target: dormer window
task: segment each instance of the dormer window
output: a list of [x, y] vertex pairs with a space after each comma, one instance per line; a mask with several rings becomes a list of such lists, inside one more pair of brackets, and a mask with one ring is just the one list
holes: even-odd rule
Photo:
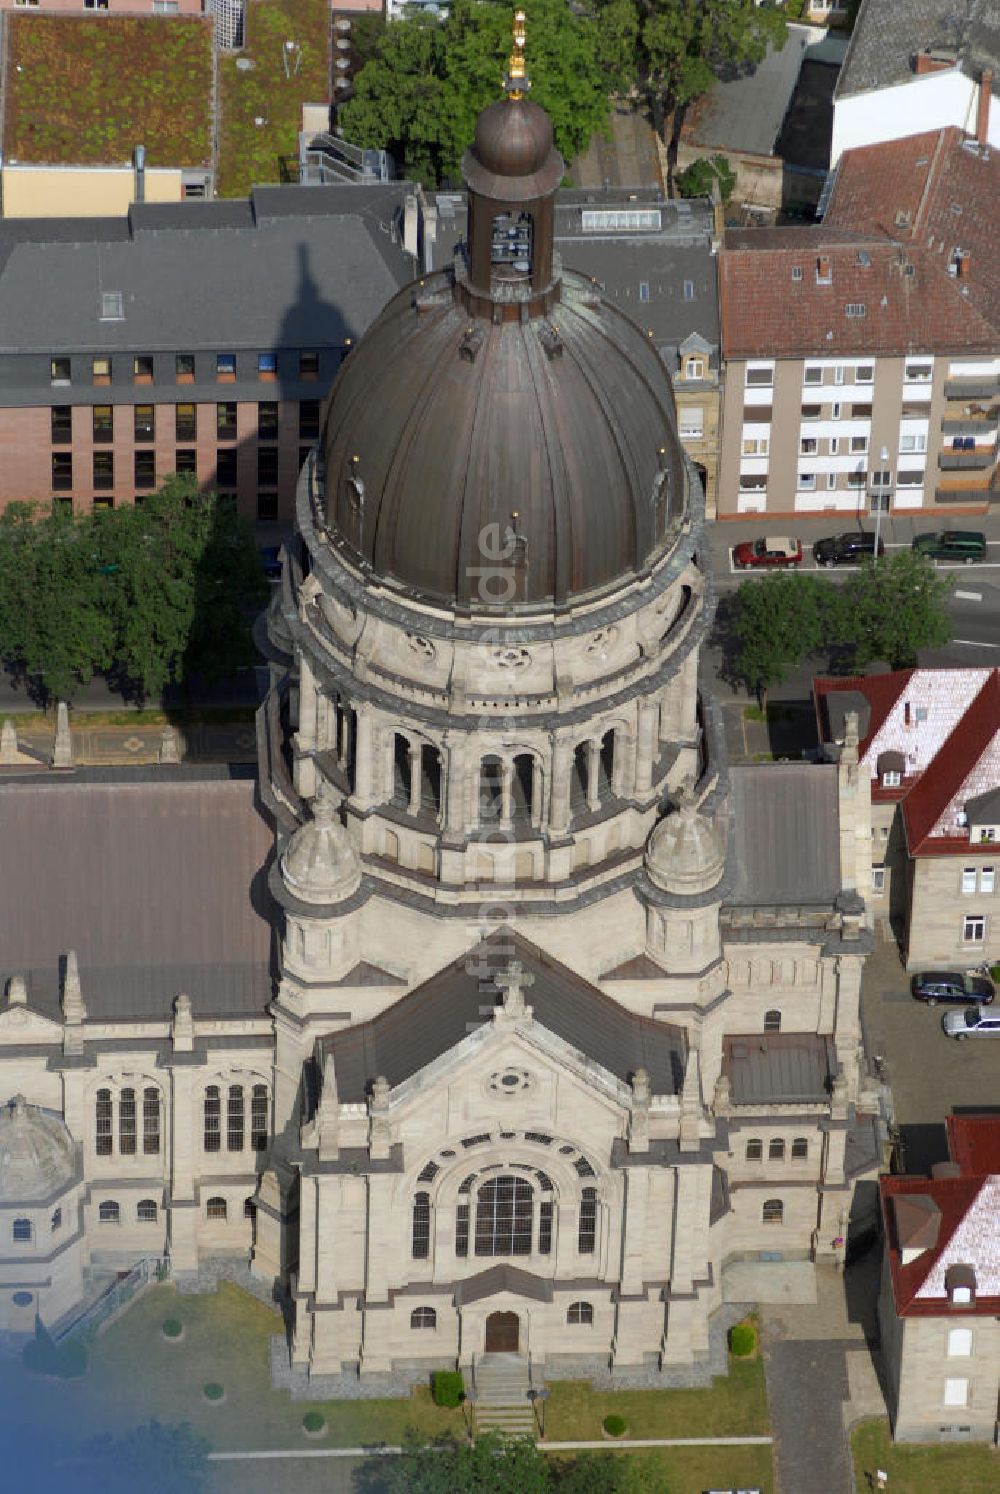
[[948, 1267], [945, 1273], [945, 1289], [952, 1305], [970, 1307], [974, 1306], [976, 1291], [976, 1278], [974, 1266], [964, 1263], [958, 1263]]
[[901, 774], [898, 770], [892, 769], [886, 769], [881, 776], [881, 786], [885, 788], [892, 788], [901, 786]]

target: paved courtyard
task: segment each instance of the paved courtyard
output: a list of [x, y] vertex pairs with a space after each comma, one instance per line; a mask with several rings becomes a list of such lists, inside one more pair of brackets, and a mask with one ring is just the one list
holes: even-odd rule
[[986, 1039], [961, 1042], [946, 1037], [941, 1028], [942, 1007], [929, 1008], [913, 1000], [909, 991], [909, 979], [902, 967], [896, 947], [892, 940], [880, 940], [865, 968], [862, 987], [862, 1014], [869, 1053], [880, 1053], [886, 1056], [897, 1122], [903, 1134], [907, 1171], [925, 1172], [933, 1162], [947, 1159], [944, 1119], [955, 1109], [996, 1109], [1000, 1104], [1000, 1041]]

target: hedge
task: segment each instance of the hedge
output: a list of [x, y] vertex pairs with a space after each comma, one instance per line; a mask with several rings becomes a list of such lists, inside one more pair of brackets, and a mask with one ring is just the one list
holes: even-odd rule
[[751, 1355], [756, 1347], [756, 1330], [752, 1324], [742, 1323], [733, 1326], [729, 1333], [729, 1344], [730, 1352], [736, 1357], [745, 1357]]
[[625, 1433], [627, 1426], [625, 1419], [621, 1416], [616, 1414], [611, 1414], [606, 1416], [603, 1422], [604, 1431], [611, 1437], [620, 1437]]
[[432, 1396], [435, 1404], [441, 1407], [454, 1408], [460, 1405], [464, 1398], [464, 1380], [461, 1371], [434, 1371], [431, 1376]]

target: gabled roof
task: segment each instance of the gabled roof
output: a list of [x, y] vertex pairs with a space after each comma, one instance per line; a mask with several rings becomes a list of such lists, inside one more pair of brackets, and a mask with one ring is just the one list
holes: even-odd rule
[[847, 151], [838, 164], [834, 187], [823, 221], [823, 227], [880, 235], [906, 246], [928, 250], [940, 276], [947, 279], [958, 249], [967, 257], [961, 284], [950, 283], [994, 328], [1000, 328], [1000, 262], [996, 256], [997, 204], [1000, 199], [1000, 152], [983, 148], [957, 128], [952, 127]]
[[959, 53], [958, 66], [977, 78], [983, 65], [998, 67], [993, 91], [1000, 89], [1000, 30], [997, 26], [995, 0], [968, 0], [960, 6], [953, 0], [865, 0], [856, 18], [851, 41], [838, 81], [835, 97], [839, 99], [896, 85], [916, 77], [912, 60], [920, 52], [932, 47], [951, 46]]
[[921, 245], [898, 246], [873, 231], [844, 241], [844, 231], [822, 227], [798, 230], [793, 242], [782, 228], [780, 244], [768, 230], [727, 233], [719, 258], [720, 298], [723, 355], [728, 359], [845, 356], [868, 358], [962, 349], [993, 353], [997, 331], [962, 290], [964, 282], [949, 277], [940, 256]]
[[532, 1007], [536, 1022], [627, 1083], [638, 1068], [647, 1069], [653, 1094], [679, 1094], [683, 1081], [685, 1042], [681, 1028], [631, 1013], [518, 933], [505, 931], [491, 935], [371, 1020], [327, 1035], [318, 1045], [319, 1063], [331, 1051], [335, 1059], [338, 1095], [343, 1102], [362, 1103], [375, 1077], [385, 1076], [393, 1088], [459, 1044], [467, 1035], [489, 1023], [501, 999], [494, 977], [515, 958], [535, 980], [524, 992], [526, 1004]]
[[870, 745], [895, 704], [902, 696], [914, 672], [909, 669], [879, 675], [861, 676], [816, 677], [812, 683], [819, 741], [828, 745], [842, 741], [845, 713], [854, 710], [859, 713], [859, 757], [863, 761]]
[[976, 769], [984, 762], [986, 775], [995, 775], [997, 752], [1000, 748], [1000, 671], [993, 670], [939, 751], [903, 801], [903, 818], [910, 855], [960, 853], [968, 850], [969, 834], [959, 828], [955, 814], [966, 806], [957, 802], [964, 791], [969, 797], [994, 785], [976, 780]]
[[[880, 1186], [887, 1249], [896, 1309], [900, 1316], [954, 1315], [1000, 1315], [1000, 1114], [950, 1116], [947, 1123], [951, 1155], [960, 1170], [959, 1176], [937, 1177], [882, 1176]], [[969, 1306], [951, 1303], [948, 1285], [961, 1268], [971, 1268], [975, 1281], [975, 1299]], [[908, 1247], [922, 1252], [904, 1266], [902, 1252]]]

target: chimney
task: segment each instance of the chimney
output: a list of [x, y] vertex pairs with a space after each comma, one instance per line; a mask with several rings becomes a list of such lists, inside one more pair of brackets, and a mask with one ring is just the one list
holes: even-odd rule
[[994, 74], [992, 68], [984, 68], [981, 75], [978, 94], [976, 137], [981, 146], [986, 146], [989, 142], [989, 129], [992, 86]]
[[906, 701], [904, 705], [904, 725], [909, 728], [912, 724], [911, 705], [909, 701]]
[[958, 253], [957, 258], [957, 274], [959, 279], [966, 280], [970, 279], [971, 267], [971, 253], [967, 250], [963, 250]]

